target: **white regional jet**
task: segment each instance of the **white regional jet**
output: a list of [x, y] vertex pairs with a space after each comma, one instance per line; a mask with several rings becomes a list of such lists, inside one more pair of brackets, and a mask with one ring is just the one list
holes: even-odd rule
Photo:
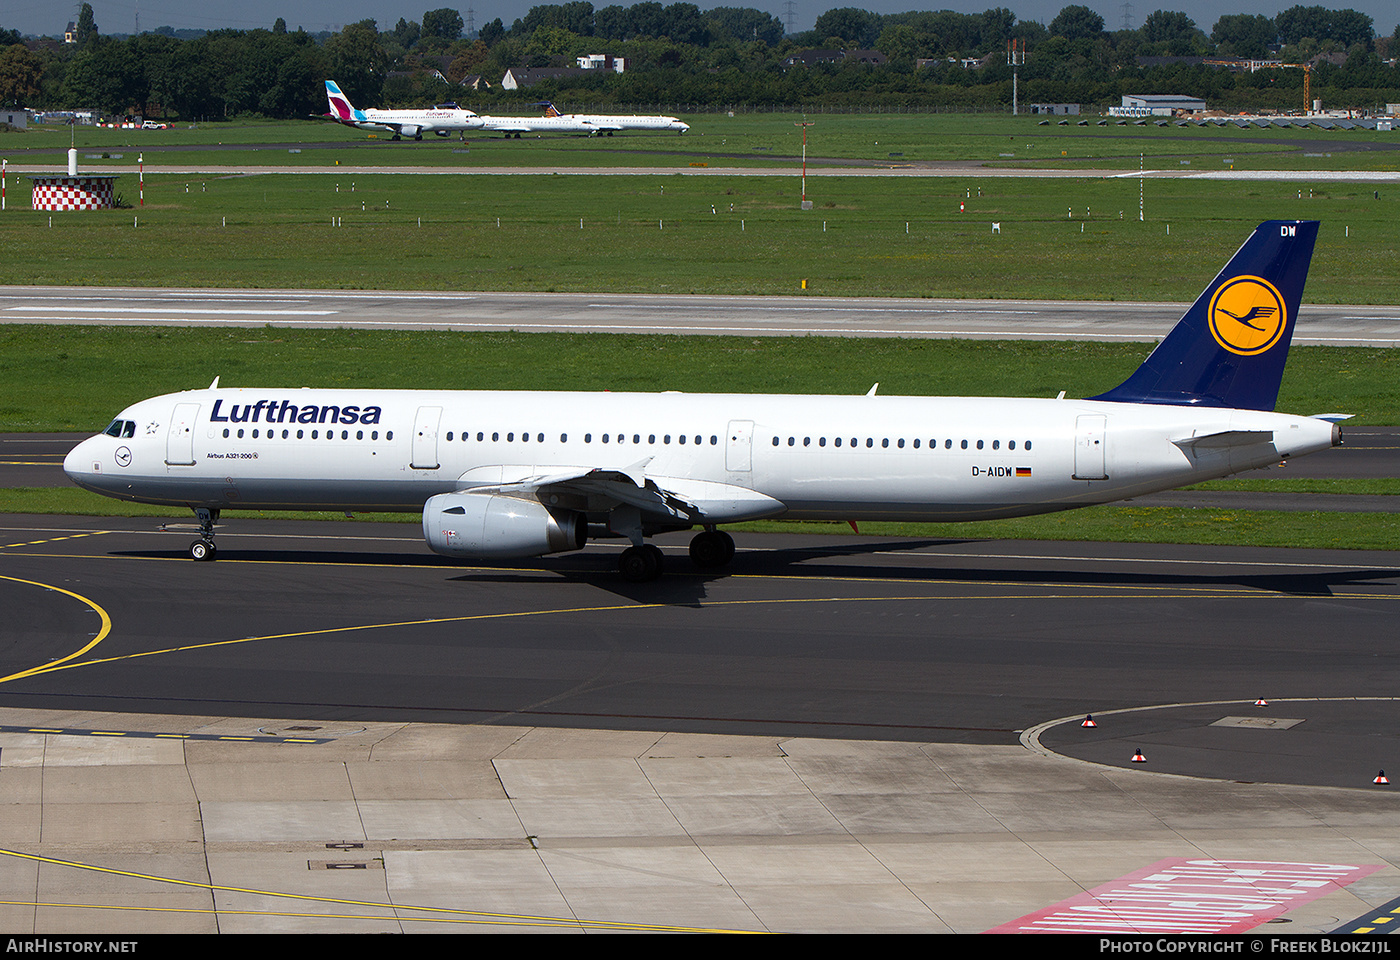
[[483, 120], [472, 111], [463, 109], [454, 103], [443, 104], [424, 110], [384, 110], [378, 109], [360, 110], [355, 108], [334, 81], [328, 79], [325, 83], [331, 118], [342, 124], [362, 129], [387, 129], [393, 131], [394, 141], [408, 136], [421, 141], [424, 132], [429, 132], [445, 138], [454, 132], [483, 129]]
[[619, 115], [600, 115], [562, 114], [553, 103], [545, 102], [545, 117], [569, 118], [587, 123], [598, 136], [611, 136], [616, 132], [629, 130], [674, 132], [682, 134], [690, 129], [689, 125], [676, 118], [667, 116]]
[[522, 134], [539, 133], [580, 133], [592, 135], [597, 129], [584, 118], [572, 116], [562, 116], [557, 114], [543, 117], [521, 116], [481, 116], [482, 129], [489, 132], [504, 133], [508, 139], [512, 136], [518, 139]]
[[1338, 417], [1272, 413], [1318, 228], [1316, 221], [1272, 221], [1261, 224], [1163, 341], [1122, 385], [1088, 399], [857, 396], [820, 396], [431, 391], [212, 387], [143, 400], [122, 411], [105, 431], [76, 445], [63, 469], [80, 487], [118, 499], [193, 508], [202, 528], [189, 553], [198, 561], [214, 558], [214, 527], [222, 508], [421, 511], [424, 536], [432, 551], [459, 558], [521, 558], [580, 549], [589, 537], [627, 537], [619, 568], [629, 581], [646, 581], [661, 574], [662, 553], [645, 538], [660, 532], [700, 527], [689, 552], [700, 568], [723, 567], [735, 549], [721, 524], [770, 517], [819, 520], [957, 521], [1029, 515], [1120, 500], [1270, 465], [1340, 443]]

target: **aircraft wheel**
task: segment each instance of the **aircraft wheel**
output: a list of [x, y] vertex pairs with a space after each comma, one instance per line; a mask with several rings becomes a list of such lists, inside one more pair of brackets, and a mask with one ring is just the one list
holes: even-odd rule
[[215, 559], [217, 551], [215, 545], [212, 540], [201, 538], [192, 542], [189, 549], [192, 559], [196, 561], [211, 561]]
[[632, 546], [621, 554], [619, 568], [623, 578], [630, 582], [641, 583], [656, 579], [661, 575], [662, 557], [660, 550], [653, 545]]
[[692, 538], [689, 547], [689, 554], [695, 565], [703, 569], [712, 569], [726, 566], [734, 555], [733, 541], [728, 534], [718, 531], [705, 531]]

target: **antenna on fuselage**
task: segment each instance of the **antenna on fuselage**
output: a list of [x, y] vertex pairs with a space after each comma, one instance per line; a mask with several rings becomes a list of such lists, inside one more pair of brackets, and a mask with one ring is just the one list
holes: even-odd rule
[[217, 389], [219, 382], [219, 378], [220, 377], [216, 376], [210, 385], [208, 389], [212, 390]]

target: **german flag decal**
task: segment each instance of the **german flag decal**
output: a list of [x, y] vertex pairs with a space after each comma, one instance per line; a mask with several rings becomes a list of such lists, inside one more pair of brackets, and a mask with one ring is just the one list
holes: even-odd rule
[[1017, 467], [1015, 470], [1015, 477], [1030, 477], [1032, 474], [1032, 469], [1029, 467]]

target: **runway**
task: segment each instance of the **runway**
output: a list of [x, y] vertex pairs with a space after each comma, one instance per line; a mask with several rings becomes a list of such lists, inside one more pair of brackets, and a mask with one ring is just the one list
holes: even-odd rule
[[[0, 287], [0, 323], [331, 328], [761, 336], [817, 336], [1134, 341], [1155, 342], [1167, 333], [1190, 305], [1128, 302], [671, 296], [527, 293], [262, 290], [256, 291], [48, 287]], [[1294, 343], [1348, 346], [1395, 346], [1400, 343], [1400, 306], [1306, 305], [1299, 311]]]

